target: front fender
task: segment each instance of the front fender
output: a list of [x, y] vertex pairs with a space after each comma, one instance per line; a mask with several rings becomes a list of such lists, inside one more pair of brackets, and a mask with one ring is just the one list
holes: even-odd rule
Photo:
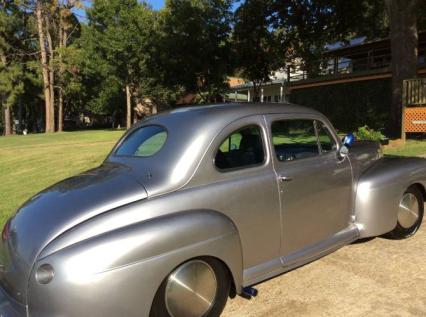
[[238, 291], [242, 283], [242, 260], [241, 245], [238, 233], [231, 220], [218, 212], [206, 210], [198, 210], [175, 213], [128, 226], [83, 241], [56, 252], [41, 259], [36, 263], [35, 268], [45, 263], [52, 265], [55, 271], [55, 276], [51, 283], [43, 285], [36, 281], [34, 272], [32, 272], [29, 283], [29, 308], [30, 316], [115, 316], [119, 315], [130, 316], [148, 316], [153, 298], [162, 281], [175, 267], [191, 258], [202, 256], [210, 256], [220, 259], [228, 266]]
[[385, 157], [376, 163], [361, 175], [357, 185], [355, 205], [355, 220], [360, 232], [360, 238], [376, 236], [384, 234], [394, 229], [397, 223], [397, 217], [399, 202], [405, 190], [410, 186], [414, 184], [419, 184], [424, 187], [426, 184], [426, 160], [419, 158], [405, 158]]

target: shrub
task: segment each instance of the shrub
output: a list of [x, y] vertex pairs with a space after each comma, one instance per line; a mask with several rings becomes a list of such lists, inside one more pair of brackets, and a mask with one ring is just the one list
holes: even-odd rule
[[361, 140], [376, 141], [380, 141], [385, 139], [385, 136], [379, 131], [372, 129], [371, 129], [366, 125], [363, 126], [358, 128], [358, 129], [354, 134], [356, 138], [356, 139]]

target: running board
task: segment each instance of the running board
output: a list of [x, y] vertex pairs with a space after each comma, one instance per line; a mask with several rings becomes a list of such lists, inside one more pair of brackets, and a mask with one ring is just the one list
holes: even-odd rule
[[344, 246], [356, 241], [359, 237], [359, 231], [356, 225], [351, 225], [351, 226], [337, 233], [331, 237], [297, 252], [292, 253], [286, 256], [281, 257], [245, 270], [244, 271], [244, 280], [243, 287], [251, 286], [306, 264], [333, 252]]
[[281, 258], [282, 263], [284, 267], [291, 269], [306, 264], [333, 252], [340, 248], [353, 242], [359, 238], [359, 231], [357, 225], [351, 225], [351, 226], [339, 232], [331, 237], [316, 244], [308, 247], [299, 251], [295, 252]]

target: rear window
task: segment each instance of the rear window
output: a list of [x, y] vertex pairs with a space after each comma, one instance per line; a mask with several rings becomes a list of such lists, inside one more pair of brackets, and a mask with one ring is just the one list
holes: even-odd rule
[[133, 132], [127, 137], [123, 141], [117, 149], [115, 154], [121, 156], [148, 157], [153, 155], [160, 151], [163, 147], [167, 139], [167, 132], [165, 128], [160, 126], [154, 125], [149, 126], [145, 126], [138, 129]]

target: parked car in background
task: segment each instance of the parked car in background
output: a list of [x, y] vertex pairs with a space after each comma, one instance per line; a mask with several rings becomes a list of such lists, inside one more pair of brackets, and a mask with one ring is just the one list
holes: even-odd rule
[[117, 144], [101, 166], [65, 180], [39, 193], [23, 205], [4, 227], [0, 247], [1, 316], [57, 317], [160, 316], [184, 317], [219, 316], [228, 298], [238, 294], [247, 297], [254, 295], [252, 286], [265, 280], [310, 262], [358, 239], [386, 234], [395, 239], [407, 238], [417, 231], [422, 221], [426, 182], [426, 164], [424, 159], [383, 157], [379, 144], [367, 142], [344, 145], [325, 116], [311, 109], [289, 104], [230, 104], [183, 108], [147, 118], [129, 130]]

